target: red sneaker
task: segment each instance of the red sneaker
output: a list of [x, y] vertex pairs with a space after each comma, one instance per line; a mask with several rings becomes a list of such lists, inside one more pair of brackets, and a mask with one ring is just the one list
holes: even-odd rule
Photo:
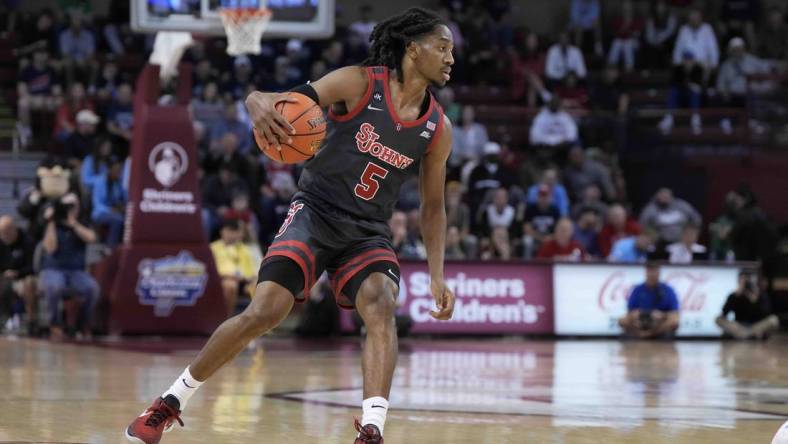
[[354, 425], [359, 434], [359, 435], [354, 442], [354, 444], [383, 444], [384, 442], [383, 438], [377, 426], [370, 424], [362, 426], [358, 419], [355, 419]]
[[184, 424], [180, 418], [179, 401], [174, 395], [169, 395], [165, 398], [159, 398], [144, 412], [135, 419], [126, 429], [125, 434], [128, 441], [135, 444], [159, 444], [163, 433], [169, 431], [177, 420], [182, 427]]

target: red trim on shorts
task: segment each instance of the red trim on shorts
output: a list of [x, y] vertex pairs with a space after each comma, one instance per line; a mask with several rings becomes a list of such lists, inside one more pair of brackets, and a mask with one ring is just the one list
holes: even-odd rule
[[313, 270], [315, 270], [316, 263], [314, 255], [308, 245], [303, 242], [296, 240], [286, 240], [282, 241], [278, 241], [271, 244], [269, 248], [277, 248], [281, 246], [288, 246], [296, 248], [302, 251], [306, 255], [309, 260]]
[[436, 131], [435, 129], [432, 139], [426, 149], [425, 154], [430, 152], [435, 145], [437, 145], [438, 140], [442, 134], [445, 124], [444, 112], [438, 103], [439, 118], [439, 122], [438, 120]]
[[437, 102], [427, 89], [425, 93], [429, 96], [430, 100], [429, 108], [426, 113], [417, 120], [409, 121], [402, 121], [396, 112], [392, 102], [389, 84], [389, 76], [390, 70], [386, 69], [384, 75], [383, 81], [384, 85], [384, 93], [389, 113], [393, 120], [398, 124], [406, 128], [414, 127], [423, 123], [427, 120], [432, 113]]
[[354, 267], [349, 271], [339, 281], [335, 287], [335, 295], [339, 295], [343, 289], [347, 282], [366, 267], [373, 263], [378, 262], [392, 262], [398, 265], [398, 262], [396, 256], [388, 256], [374, 257], [366, 260]]
[[367, 105], [374, 89], [375, 75], [372, 71], [372, 67], [366, 67], [366, 70], [368, 78], [368, 85], [365, 93], [353, 109], [346, 114], [339, 115], [335, 113], [330, 105], [329, 110], [328, 117], [335, 121], [342, 122], [348, 121], [360, 113]]
[[269, 252], [265, 257], [266, 258], [273, 256], [281, 256], [286, 257], [294, 261], [302, 270], [304, 277], [304, 295], [302, 299], [299, 299], [297, 295], [293, 295], [296, 301], [302, 302], [306, 300], [306, 296], [311, 289], [312, 284], [310, 283], [308, 270], [306, 264], [301, 256], [294, 252], [290, 250], [280, 250], [278, 251]]
[[396, 256], [392, 250], [383, 248], [377, 248], [375, 249], [368, 250], [359, 255], [354, 257], [337, 270], [337, 271], [333, 274], [337, 276], [350, 267], [354, 266], [356, 263], [361, 261], [375, 254], [387, 254], [396, 257]]

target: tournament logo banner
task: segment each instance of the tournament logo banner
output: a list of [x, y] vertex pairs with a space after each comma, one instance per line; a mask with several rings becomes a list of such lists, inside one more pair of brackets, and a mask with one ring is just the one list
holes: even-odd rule
[[168, 256], [158, 259], [146, 258], [139, 262], [139, 276], [136, 288], [136, 293], [139, 297], [139, 304], [153, 306], [155, 317], [169, 317], [176, 306], [194, 306], [197, 301], [204, 293], [208, 275], [206, 271], [206, 264], [195, 259], [190, 252], [183, 250], [176, 256]]

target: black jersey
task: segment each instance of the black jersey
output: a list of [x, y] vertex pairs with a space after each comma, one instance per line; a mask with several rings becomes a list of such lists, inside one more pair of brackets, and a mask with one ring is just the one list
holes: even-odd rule
[[337, 114], [330, 110], [328, 116], [327, 135], [316, 155], [305, 163], [298, 185], [299, 191], [294, 198], [316, 198], [358, 217], [386, 222], [391, 215], [402, 185], [408, 178], [418, 174], [422, 156], [434, 146], [443, 129], [443, 111], [433, 96], [428, 92], [429, 108], [421, 117], [414, 121], [401, 121], [397, 115], [392, 104], [389, 88], [389, 70], [384, 67], [367, 67], [369, 83], [365, 94], [355, 107], [346, 114]]

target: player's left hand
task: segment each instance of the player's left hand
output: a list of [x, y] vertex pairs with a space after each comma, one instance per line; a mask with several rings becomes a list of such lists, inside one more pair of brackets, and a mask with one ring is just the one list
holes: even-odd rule
[[455, 301], [455, 296], [442, 279], [433, 279], [431, 282], [431, 291], [438, 310], [436, 311], [431, 310], [429, 315], [438, 320], [447, 320], [451, 318], [453, 313]]

